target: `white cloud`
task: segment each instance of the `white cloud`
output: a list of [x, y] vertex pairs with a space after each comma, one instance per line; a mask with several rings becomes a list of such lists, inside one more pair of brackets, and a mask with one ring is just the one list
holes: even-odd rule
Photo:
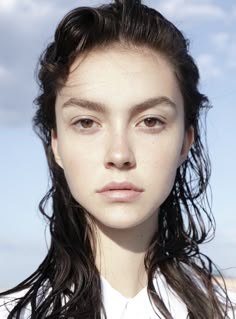
[[230, 36], [231, 37], [229, 33], [227, 32], [219, 32], [214, 34], [213, 33], [211, 41], [213, 44], [214, 45], [219, 49], [223, 49], [223, 51], [228, 44], [230, 40]]
[[2, 86], [2, 84], [3, 84], [10, 81], [12, 77], [10, 71], [9, 71], [2, 65], [0, 65], [0, 86]]
[[67, 10], [63, 9], [62, 1], [58, 0], [57, 5], [53, 2], [45, 0], [38, 1], [32, 0], [25, 0], [19, 1], [12, 0], [4, 2], [0, 1], [0, 37], [2, 40], [1, 45], [0, 68], [0, 125], [8, 126], [10, 125], [14, 126], [21, 125], [25, 123], [29, 123], [29, 113], [32, 107], [32, 102], [36, 95], [35, 82], [33, 75], [34, 70], [40, 53], [51, 38], [58, 21]]
[[235, 246], [236, 244], [235, 228], [233, 223], [231, 224], [234, 226], [229, 226], [229, 224], [227, 224], [225, 228], [221, 227], [218, 232], [218, 237], [221, 238], [222, 242], [230, 243], [230, 244]]
[[27, 26], [31, 25], [28, 28], [28, 32], [36, 32], [37, 30], [36, 23], [42, 28], [44, 21], [47, 23], [54, 21], [57, 16], [63, 16], [65, 13], [66, 5], [59, 5], [59, 3], [55, 3], [50, 1], [20, 0], [22, 1], [14, 0], [0, 0], [0, 19], [9, 19], [12, 24], [18, 26], [18, 31], [23, 30], [27, 31]]
[[7, 108], [1, 105], [0, 112], [0, 126], [3, 127], [11, 125], [12, 126], [16, 126], [14, 127], [20, 126], [26, 123], [26, 122], [30, 123], [30, 116], [25, 112], [20, 112], [20, 110], [16, 109], [10, 109], [12, 108], [7, 109]]
[[52, 7], [53, 6], [49, 3], [43, 2], [38, 2], [30, 0], [23, 0], [19, 1], [15, 0], [1, 0], [0, 5], [0, 12], [1, 14], [5, 14], [7, 13], [9, 14], [23, 12], [33, 12], [37, 10], [40, 15], [41, 11], [45, 13], [47, 9]]
[[[0, 0], [0, 16], [4, 14], [26, 14], [30, 13], [36, 16], [34, 17], [51, 14], [55, 15], [59, 12], [64, 14], [70, 9], [80, 6], [86, 6], [86, 5], [90, 6], [101, 4], [103, 1], [95, 0], [72, 0], [68, 2], [61, 0], [54, 1], [40, 0], [41, 1], [33, 0]], [[31, 20], [32, 16], [29, 15], [26, 17]], [[108, 2], [108, 0], [105, 0], [104, 2]]]
[[159, 3], [158, 9], [165, 14], [166, 14], [171, 17], [176, 18], [176, 17], [181, 18], [195, 18], [218, 19], [223, 19], [227, 16], [226, 15], [225, 11], [218, 5], [212, 3], [208, 1], [204, 1], [182, 0], [171, 0], [167, 1], [163, 1]]
[[14, 10], [16, 6], [16, 0], [1, 0], [0, 5], [0, 12], [4, 13], [5, 12], [10, 12]]
[[40, 11], [45, 9], [45, 4], [40, 4], [35, 2], [31, 0], [21, 0], [20, 2], [16, 0], [1, 0], [0, 5], [0, 10], [1, 14], [10, 14], [18, 12], [19, 13], [22, 11], [26, 12], [27, 11], [35, 11], [35, 9], [38, 9], [40, 14]]
[[222, 54], [222, 56], [221, 63], [222, 63], [229, 69], [235, 69], [236, 67], [236, 35], [228, 32], [219, 32], [214, 34], [213, 34], [211, 38], [211, 41], [214, 47], [218, 52]]
[[221, 68], [219, 67], [215, 58], [213, 55], [206, 53], [199, 55], [196, 60], [201, 73], [202, 78], [207, 79], [217, 78], [221, 76], [222, 72]]
[[229, 56], [226, 66], [228, 67], [226, 68], [232, 69], [236, 69], [236, 44], [235, 42], [234, 46], [228, 54]]
[[236, 5], [234, 5], [232, 9], [232, 16], [235, 17], [236, 17]]

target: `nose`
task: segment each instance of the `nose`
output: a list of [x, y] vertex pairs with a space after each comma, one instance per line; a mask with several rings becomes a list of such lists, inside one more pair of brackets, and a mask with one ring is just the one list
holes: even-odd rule
[[112, 136], [110, 136], [109, 144], [106, 152], [104, 162], [106, 168], [109, 169], [113, 168], [122, 169], [130, 169], [135, 167], [136, 165], [135, 155], [129, 142], [127, 136], [115, 134]]

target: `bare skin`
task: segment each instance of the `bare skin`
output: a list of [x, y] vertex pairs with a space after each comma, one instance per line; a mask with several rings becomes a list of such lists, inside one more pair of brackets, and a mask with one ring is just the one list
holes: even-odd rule
[[144, 259], [148, 245], [154, 232], [155, 232], [157, 223], [157, 214], [153, 214], [152, 218], [148, 219], [147, 222], [132, 228], [132, 230], [108, 229], [101, 224], [98, 225], [98, 251], [96, 263], [101, 274], [111, 285], [113, 287], [123, 295], [129, 298], [134, 297], [142, 289], [147, 286], [147, 275], [144, 266]]
[[[124, 48], [117, 44], [105, 50], [97, 50], [77, 59], [71, 67], [71, 72], [66, 83], [57, 96], [56, 107], [57, 134], [52, 131], [52, 147], [56, 161], [63, 169], [72, 195], [94, 218], [97, 231], [97, 247], [96, 264], [102, 276], [117, 290], [126, 297], [134, 297], [147, 283], [144, 265], [144, 258], [149, 242], [157, 228], [157, 218], [159, 208], [169, 194], [173, 186], [177, 169], [185, 159], [194, 139], [194, 133], [192, 127], [185, 131], [183, 99], [172, 67], [161, 55], [147, 48]], [[143, 190], [136, 198], [125, 197], [123, 190], [114, 192], [115, 197], [103, 197], [99, 191], [109, 182], [119, 182], [128, 181]]]

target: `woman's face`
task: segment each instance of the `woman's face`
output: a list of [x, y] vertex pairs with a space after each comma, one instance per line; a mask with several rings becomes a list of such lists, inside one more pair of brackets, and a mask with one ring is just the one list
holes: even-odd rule
[[110, 48], [93, 51], [77, 59], [72, 66], [67, 82], [58, 94], [56, 101], [56, 113], [57, 135], [53, 132], [52, 137], [52, 146], [56, 161], [63, 168], [69, 187], [74, 198], [103, 226], [119, 229], [127, 229], [141, 224], [153, 218], [157, 213], [160, 206], [168, 196], [173, 186], [178, 166], [184, 161], [193, 140], [193, 130], [184, 131], [184, 114], [183, 99], [173, 70], [170, 64], [158, 53], [146, 48], [123, 48], [117, 45]]

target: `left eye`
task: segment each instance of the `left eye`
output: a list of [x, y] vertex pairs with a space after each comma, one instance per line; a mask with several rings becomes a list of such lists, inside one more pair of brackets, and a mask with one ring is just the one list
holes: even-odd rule
[[145, 123], [143, 124], [147, 127], [153, 128], [152, 127], [160, 126], [164, 124], [165, 123], [158, 118], [154, 117], [149, 117], [147, 118], [146, 118], [139, 123]]

